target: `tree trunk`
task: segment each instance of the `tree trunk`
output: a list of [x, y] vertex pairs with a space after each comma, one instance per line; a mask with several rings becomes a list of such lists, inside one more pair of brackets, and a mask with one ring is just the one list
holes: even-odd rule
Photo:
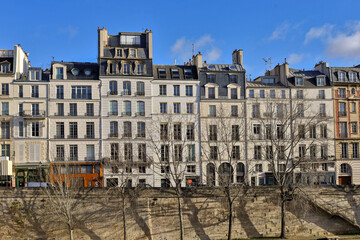
[[126, 218], [125, 203], [125, 196], [123, 196], [122, 199], [122, 208], [123, 224], [123, 234], [124, 240], [128, 239], [127, 238], [126, 227]]
[[281, 231], [280, 238], [282, 238], [282, 239], [286, 238], [285, 233], [285, 205], [286, 199], [285, 201], [285, 196], [286, 195], [282, 194], [281, 199]]
[[70, 230], [70, 240], [73, 240], [74, 239], [73, 232], [75, 230], [71, 229]]
[[183, 240], [184, 238], [184, 230], [183, 223], [182, 210], [182, 206], [181, 197], [179, 196], [177, 197], [178, 201], [178, 212], [179, 216], [180, 232], [180, 240]]
[[232, 228], [233, 211], [232, 206], [233, 208], [231, 200], [232, 199], [228, 199], [229, 208], [229, 212], [228, 227], [228, 240], [231, 240]]

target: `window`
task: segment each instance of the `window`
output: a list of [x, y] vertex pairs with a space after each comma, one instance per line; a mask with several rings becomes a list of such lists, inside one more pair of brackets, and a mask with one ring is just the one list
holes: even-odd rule
[[91, 139], [95, 138], [95, 133], [94, 122], [86, 122], [86, 138]]
[[87, 151], [86, 160], [89, 161], [94, 161], [95, 159], [95, 149], [94, 145], [86, 145], [86, 153]]
[[320, 127], [320, 138], [327, 138], [327, 125], [325, 124], [321, 124]]
[[69, 134], [70, 132], [69, 138], [73, 139], [77, 139], [78, 137], [78, 129], [77, 122], [70, 122], [69, 125]]
[[351, 94], [355, 95], [356, 91], [355, 88], [352, 88], [351, 90]]
[[77, 116], [77, 103], [70, 103], [70, 111], [69, 115], [72, 116]]
[[[144, 166], [139, 166], [139, 171], [138, 169], [139, 173], [146, 173], [146, 167]], [[140, 181], [142, 180], [146, 181], [144, 180], [146, 179], [139, 179], [139, 185], [140, 183]], [[143, 184], [142, 182], [141, 184], [145, 185], [145, 181]]]
[[159, 68], [158, 71], [158, 75], [159, 79], [166, 79], [166, 69], [162, 68]]
[[65, 134], [64, 131], [65, 131], [64, 128], [64, 122], [57, 122], [56, 125], [56, 134], [55, 138], [58, 139], [63, 139]]
[[339, 98], [345, 98], [346, 97], [345, 90], [344, 88], [340, 88], [339, 90], [338, 88], [338, 94]]
[[72, 86], [72, 99], [92, 99], [92, 95], [91, 86]]
[[6, 63], [1, 64], [0, 67], [0, 71], [3, 73], [9, 73], [10, 71], [10, 63], [4, 62]]
[[189, 85], [187, 85], [186, 88], [186, 96], [193, 96], [193, 86]]
[[270, 90], [270, 98], [275, 98], [275, 90]]
[[146, 136], [145, 131], [146, 131], [145, 126], [145, 122], [138, 122], [137, 125], [137, 137], [144, 138]]
[[232, 146], [232, 154], [231, 152], [232, 156], [232, 159], [239, 160], [240, 160], [240, 147], [238, 146]]
[[261, 146], [257, 145], [255, 146], [254, 147], [254, 159], [257, 160], [261, 160], [262, 156], [261, 158]]
[[131, 161], [133, 160], [132, 147], [132, 143], [124, 143], [124, 157], [125, 161]]
[[340, 137], [342, 138], [346, 138], [347, 136], [347, 122], [341, 122], [339, 123], [340, 127]]
[[359, 133], [358, 132], [358, 127], [357, 122], [353, 122], [349, 123], [351, 124], [351, 132], [355, 134]]
[[192, 74], [192, 70], [190, 69], [186, 69], [185, 67], [184, 71], [184, 75], [185, 79], [192, 79], [193, 78]]
[[183, 150], [182, 145], [178, 144], [177, 144], [175, 145], [174, 146], [174, 160], [179, 162], [182, 161], [182, 152]]
[[145, 102], [141, 101], [138, 101], [137, 104], [137, 115], [140, 116], [145, 116]]
[[348, 158], [348, 143], [341, 143], [341, 152], [342, 150], [341, 154], [341, 158]]
[[64, 99], [64, 86], [60, 85], [55, 87], [57, 88], [57, 99]]
[[124, 101], [123, 104], [123, 108], [124, 110], [123, 115], [127, 116], [131, 116], [131, 111], [132, 113], [131, 108], [131, 102], [129, 101]]
[[262, 172], [263, 171], [262, 166], [262, 164], [256, 164], [255, 167], [255, 171], [258, 172]]
[[208, 88], [208, 98], [213, 99], [215, 99], [215, 88], [211, 87], [212, 88]]
[[298, 112], [297, 116], [300, 117], [304, 117], [304, 104], [300, 103], [302, 104], [298, 104], [298, 108], [297, 111], [298, 109], [297, 114]]
[[256, 135], [260, 134], [261, 130], [261, 128], [260, 124], [253, 124], [253, 134], [257, 134]]
[[319, 90], [318, 98], [321, 99], [325, 99], [325, 90]]
[[174, 113], [178, 113], [177, 114], [181, 113], [180, 108], [180, 103], [174, 103]]
[[209, 105], [209, 116], [212, 117], [216, 117], [216, 105]]
[[325, 78], [323, 77], [318, 77], [317, 80], [317, 86], [325, 86]]
[[278, 164], [278, 168], [280, 172], [285, 172], [286, 170], [286, 164]]
[[136, 50], [134, 49], [130, 49], [129, 52], [129, 57], [131, 57], [135, 58], [136, 56]]
[[118, 122], [116, 121], [111, 121], [110, 124], [110, 136], [108, 137], [118, 137]]
[[1, 137], [4, 139], [10, 139], [10, 122], [1, 122]]
[[174, 140], [181, 140], [182, 138], [181, 127], [181, 123], [175, 123], [174, 126]]
[[340, 102], [339, 105], [339, 116], [346, 116], [346, 103], [342, 102]]
[[123, 95], [131, 95], [131, 82], [129, 81], [124, 81], [123, 84]]
[[141, 44], [140, 37], [141, 36], [127, 35], [121, 35], [120, 38], [120, 44], [125, 45], [139, 45]]
[[305, 126], [303, 125], [298, 125], [298, 134], [299, 138], [305, 138]]
[[295, 86], [303, 86], [304, 85], [303, 82], [303, 78], [296, 77], [295, 80]]
[[230, 83], [237, 83], [237, 76], [235, 75], [229, 75], [229, 79]]
[[117, 101], [113, 100], [114, 101], [110, 101], [110, 113], [108, 114], [113, 115], [118, 115], [118, 105]]
[[296, 94], [296, 98], [299, 99], [303, 99], [303, 90], [297, 90]]
[[9, 95], [9, 84], [2, 84], [2, 95]]
[[180, 86], [179, 85], [175, 85], [173, 86], [174, 90], [174, 96], [180, 96]]
[[192, 141], [196, 140], [195, 139], [195, 128], [193, 123], [189, 124], [187, 124], [187, 133], [186, 131], [187, 136], [187, 140]]
[[231, 108], [231, 116], [234, 117], [238, 117], [238, 106], [234, 105], [232, 105]]
[[57, 103], [57, 116], [64, 116], [64, 104], [62, 103]]
[[30, 74], [30, 80], [40, 80], [40, 71], [31, 70], [30, 72], [29, 70]]
[[254, 98], [254, 90], [249, 90], [249, 98]]
[[190, 173], [196, 173], [196, 166], [194, 165], [188, 165], [187, 168], [187, 172]]
[[35, 116], [39, 116], [40, 114], [39, 108], [39, 104], [35, 103], [37, 104], [32, 104], [32, 115]]
[[282, 125], [277, 125], [276, 128], [277, 139], [284, 139], [284, 132], [285, 134], [284, 130], [284, 126]]
[[196, 160], [195, 157], [195, 145], [193, 144], [187, 145], [188, 147], [188, 156], [187, 161], [190, 162], [194, 162]]
[[270, 78], [263, 78], [262, 81], [262, 83], [267, 84], [274, 84], [275, 80], [276, 79]]
[[259, 118], [260, 116], [260, 105], [258, 104], [253, 104], [252, 107], [252, 118]]
[[118, 94], [117, 85], [117, 81], [110, 81], [109, 84], [109, 89], [110, 87], [109, 91], [110, 90], [109, 94], [112, 95], [116, 95]]
[[146, 162], [146, 144], [142, 143], [140, 144], [138, 144], [138, 159], [141, 161]]
[[56, 79], [64, 79], [64, 74], [63, 76], [64, 69], [61, 67], [57, 67], [56, 70]]
[[216, 141], [217, 139], [217, 125], [209, 125], [209, 140], [212, 141]]
[[64, 151], [64, 145], [56, 145], [56, 161], [64, 161], [65, 152]]
[[314, 138], [315, 140], [316, 136], [316, 126], [314, 125], [310, 125], [309, 128], [309, 132], [310, 138]]
[[281, 90], [281, 94], [283, 100], [284, 99], [286, 98], [286, 94], [285, 90]]
[[345, 80], [345, 72], [338, 72], [338, 80], [342, 82], [346, 81]]
[[350, 105], [351, 107], [350, 111], [353, 113], [357, 112], [356, 111], [356, 103], [354, 102], [349, 103], [352, 105]]
[[265, 139], [267, 140], [271, 140], [272, 138], [272, 131], [271, 124], [266, 124], [265, 127]]
[[210, 146], [210, 159], [213, 160], [217, 160], [218, 158], [218, 150], [217, 146]]
[[38, 122], [32, 122], [32, 136], [35, 137], [39, 137], [40, 135], [40, 123]]
[[167, 113], [167, 103], [160, 103], [160, 113]]
[[20, 103], [19, 106], [19, 116], [24, 116], [23, 105], [23, 103]]
[[192, 103], [187, 103], [186, 105], [187, 109], [187, 113], [189, 114], [193, 114], [194, 112], [194, 104]]
[[304, 145], [299, 145], [299, 158], [301, 159], [305, 157], [306, 151], [306, 146]]
[[94, 116], [94, 104], [92, 103], [87, 103], [86, 106], [86, 116]]
[[131, 138], [132, 136], [132, 123], [128, 121], [125, 121], [123, 124], [123, 130], [124, 132], [123, 137], [126, 137]]
[[179, 75], [179, 69], [171, 69], [172, 78], [175, 79], [179, 79], [180, 78]]
[[169, 145], [161, 145], [161, 161], [165, 161], [168, 162], [169, 160]]
[[1, 145], [2, 149], [2, 156], [5, 156], [10, 157], [10, 144], [3, 144]]
[[237, 93], [237, 89], [235, 88], [231, 88], [231, 99], [237, 99], [238, 98]]
[[38, 98], [39, 96], [39, 86], [32, 86], [32, 95], [31, 96], [35, 98]]
[[264, 90], [260, 90], [260, 98], [265, 98], [265, 91]]
[[145, 86], [144, 82], [137, 82], [137, 90], [136, 95], [139, 96], [144, 96], [145, 94]]
[[168, 166], [161, 166], [161, 173], [169, 173], [170, 171], [170, 167]]
[[19, 122], [19, 137], [23, 137], [24, 135], [24, 122], [20, 121], [22, 122]]
[[110, 156], [111, 160], [119, 160], [119, 144], [117, 143], [111, 143], [110, 146]]
[[349, 79], [351, 82], [355, 82], [356, 80], [356, 72], [349, 72]]
[[159, 94], [165, 96], [167, 95], [167, 86], [165, 85], [159, 85]]
[[327, 149], [328, 149], [326, 145], [322, 145], [321, 148], [320, 155], [322, 160], [326, 160], [328, 155], [327, 154]]
[[7, 102], [3, 102], [2, 105], [2, 115], [9, 115], [9, 103]]
[[160, 126], [160, 139], [163, 140], [167, 140], [168, 138], [168, 124], [166, 123], [161, 123]]
[[124, 63], [123, 66], [123, 74], [127, 75], [130, 74], [130, 64], [128, 63]]
[[109, 73], [112, 74], [116, 74], [117, 72], [117, 63], [115, 62], [109, 62], [108, 65], [109, 63], [108, 67], [109, 65]]
[[266, 154], [265, 156], [266, 160], [272, 160], [273, 158], [273, 147], [271, 146], [266, 146], [266, 151], [265, 155]]
[[285, 159], [285, 146], [279, 146], [277, 149], [278, 159], [281, 160]]
[[122, 49], [116, 49], [116, 56], [118, 57], [122, 57]]
[[78, 159], [78, 145], [70, 145], [70, 161], [77, 161]]
[[232, 125], [232, 138], [231, 136], [232, 141], [239, 141], [240, 139], [240, 130], [239, 125]]
[[21, 85], [19, 85], [19, 97], [22, 98], [23, 96], [23, 86]]
[[310, 148], [310, 158], [312, 159], [316, 159], [316, 145], [311, 145]]
[[213, 74], [208, 74], [207, 77], [207, 83], [215, 83], [215, 75]]

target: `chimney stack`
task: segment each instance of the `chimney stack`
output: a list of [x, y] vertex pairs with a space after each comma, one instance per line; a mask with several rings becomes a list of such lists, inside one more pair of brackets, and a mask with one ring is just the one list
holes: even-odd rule
[[199, 68], [201, 68], [203, 65], [202, 59], [202, 55], [201, 52], [197, 52], [199, 53], [195, 55], [197, 56], [193, 56], [193, 61], [194, 65], [195, 65]]
[[242, 66], [243, 66], [243, 50], [241, 49], [237, 50], [236, 48], [233, 52], [232, 56], [232, 60], [233, 64], [238, 64]]

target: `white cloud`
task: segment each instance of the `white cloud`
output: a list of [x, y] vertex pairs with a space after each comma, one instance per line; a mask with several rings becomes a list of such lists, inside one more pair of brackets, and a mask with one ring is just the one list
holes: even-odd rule
[[335, 25], [325, 24], [323, 26], [319, 27], [312, 27], [306, 34], [304, 43], [307, 44], [310, 40], [317, 39], [322, 39], [326, 38], [330, 36], [332, 31]]
[[299, 54], [294, 53], [290, 54], [290, 55], [287, 61], [290, 64], [296, 64], [301, 62], [305, 56], [305, 54]]
[[287, 33], [290, 27], [291, 26], [287, 23], [283, 23], [274, 30], [270, 38], [268, 39], [272, 40], [285, 39]]
[[328, 56], [333, 57], [353, 58], [358, 59], [360, 58], [360, 30], [358, 30], [350, 34], [346, 34], [342, 33], [339, 34], [334, 37], [329, 38], [326, 49], [325, 51]]
[[214, 44], [212, 44], [216, 41], [208, 34], [201, 36], [200, 38], [196, 40], [190, 40], [185, 38], [187, 37], [184, 37], [177, 39], [175, 43], [171, 46], [171, 50], [176, 59], [180, 62], [179, 63], [188, 61], [192, 56], [192, 46], [194, 43], [194, 48], [196, 52], [202, 51], [203, 55], [203, 59], [209, 61], [216, 61], [221, 55], [221, 50], [214, 46]]

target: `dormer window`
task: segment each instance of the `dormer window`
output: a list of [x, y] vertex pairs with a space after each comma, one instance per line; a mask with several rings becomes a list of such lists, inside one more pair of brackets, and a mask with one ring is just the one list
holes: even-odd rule
[[274, 84], [275, 80], [274, 78], [263, 78], [262, 81], [263, 84]]
[[117, 72], [117, 63], [115, 62], [110, 62], [109, 65], [109, 74], [116, 74]]
[[215, 74], [208, 74], [207, 77], [207, 83], [215, 83]]
[[56, 79], [64, 79], [64, 69], [61, 67], [57, 67], [56, 70]]
[[323, 77], [318, 77], [317, 80], [317, 86], [325, 86], [325, 78]]
[[134, 58], [136, 57], [136, 50], [134, 49], [130, 49], [129, 52], [129, 57]]
[[338, 72], [338, 81], [344, 82], [345, 80], [345, 73], [343, 72]]
[[295, 86], [303, 86], [304, 85], [303, 82], [303, 78], [297, 77], [295, 79]]
[[214, 65], [209, 65], [207, 68], [210, 70], [214, 70], [215, 69]]
[[229, 69], [232, 70], [236, 70], [236, 67], [234, 66], [230, 66]]
[[231, 83], [237, 83], [237, 75], [229, 75], [230, 84]]
[[172, 78], [175, 79], [179, 79], [180, 78], [179, 73], [179, 69], [171, 69]]
[[186, 79], [192, 79], [193, 78], [192, 74], [192, 70], [190, 69], [184, 69], [185, 80]]
[[40, 71], [36, 70], [30, 70], [29, 75], [30, 79], [29, 77], [29, 80], [40, 80]]
[[143, 75], [144, 73], [144, 64], [140, 63], [138, 64], [137, 65], [137, 74], [139, 75]]
[[166, 69], [164, 68], [159, 68], [158, 71], [158, 75], [159, 79], [165, 79], [166, 77]]
[[127, 45], [140, 45], [140, 36], [125, 35], [121, 35], [120, 38], [120, 44]]
[[122, 49], [116, 49], [116, 56], [118, 57], [122, 57], [123, 55], [123, 53]]
[[356, 72], [349, 72], [349, 81], [354, 82], [356, 81]]
[[86, 76], [90, 76], [91, 74], [91, 70], [88, 69], [87, 68], [84, 72]]
[[3, 73], [9, 73], [10, 71], [10, 63], [7, 61], [5, 61], [1, 63], [0, 66], [0, 72]]
[[128, 63], [124, 63], [123, 66], [123, 74], [129, 75], [130, 73], [130, 64]]
[[75, 68], [74, 67], [71, 71], [74, 76], [77, 76], [79, 74], [79, 70]]

